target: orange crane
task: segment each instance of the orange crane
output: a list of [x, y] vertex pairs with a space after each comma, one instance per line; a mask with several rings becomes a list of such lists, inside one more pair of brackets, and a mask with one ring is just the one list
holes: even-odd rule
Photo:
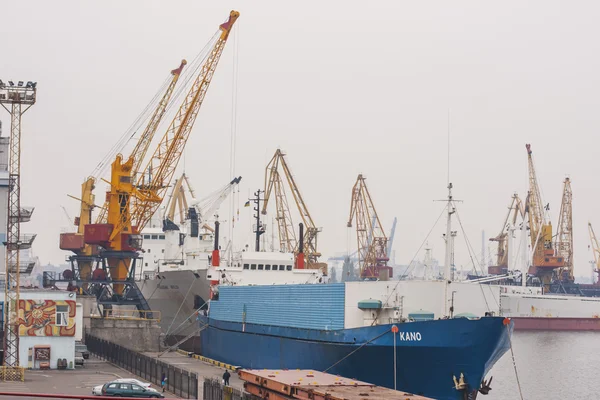
[[501, 232], [495, 237], [489, 239], [490, 241], [497, 242], [498, 246], [497, 255], [497, 261], [495, 266], [491, 266], [487, 269], [489, 274], [496, 275], [506, 274], [508, 271], [509, 256], [508, 247], [508, 238], [511, 233], [511, 229], [514, 229], [519, 214], [524, 219], [524, 212], [522, 202], [518, 195], [515, 193], [512, 198], [511, 204], [508, 208], [508, 212], [504, 221]]
[[354, 218], [356, 228], [358, 247], [358, 259], [361, 279], [366, 279], [370, 280], [377, 279], [386, 280], [392, 277], [393, 269], [386, 264], [389, 260], [388, 249], [388, 239], [383, 229], [370, 194], [366, 185], [365, 178], [360, 173], [352, 190], [352, 196], [349, 219], [347, 225], [348, 227], [352, 227]]
[[303, 243], [304, 265], [309, 269], [326, 269], [326, 263], [320, 263], [318, 260], [321, 255], [317, 248], [317, 237], [322, 228], [317, 228], [295, 181], [283, 152], [278, 148], [266, 168], [264, 200], [261, 214], [267, 214], [267, 207], [271, 197], [275, 195], [276, 211], [276, 219], [278, 227], [280, 251], [292, 252], [298, 256], [300, 244], [292, 221], [290, 209], [285, 190], [283, 180], [279, 171], [280, 166], [291, 191], [303, 223], [306, 229], [303, 235]]
[[566, 177], [564, 182], [562, 199], [558, 225], [558, 232], [555, 243], [556, 252], [558, 256], [563, 258], [564, 266], [558, 270], [558, 279], [564, 282], [568, 282], [573, 283], [575, 279], [574, 276], [573, 249], [572, 209], [572, 191], [570, 178]]
[[[139, 258], [138, 252], [141, 248], [142, 240], [140, 233], [161, 204], [168, 189], [190, 133], [206, 94], [232, 28], [239, 15], [238, 11], [231, 11], [228, 21], [219, 26], [220, 34], [207, 56], [194, 82], [170, 125], [144, 169], [144, 173], [136, 177], [132, 175], [136, 159], [130, 158], [124, 162], [122, 155], [118, 154], [111, 166], [110, 190], [107, 194], [108, 202], [107, 223], [87, 224], [84, 229], [84, 239], [87, 244], [101, 246], [104, 250], [99, 254], [103, 260], [103, 271], [108, 268], [112, 285], [111, 298], [119, 298], [120, 304], [126, 304], [124, 293], [125, 287], [132, 282], [135, 271], [135, 260]], [[138, 299], [137, 307], [148, 309], [144, 299]]]
[[564, 267], [564, 261], [563, 257], [556, 256], [552, 240], [552, 226], [545, 213], [548, 209], [548, 206], [544, 207], [542, 201], [532, 156], [532, 152], [530, 144], [526, 144], [528, 159], [529, 181], [529, 189], [526, 201], [525, 210], [528, 216], [532, 255], [532, 262], [529, 268], [529, 274], [535, 275], [540, 278], [545, 289], [548, 290], [552, 280], [553, 274], [556, 269]]
[[[93, 265], [97, 260], [98, 251], [97, 246], [84, 243], [84, 227], [92, 223], [92, 212], [96, 206], [94, 192], [97, 177], [90, 176], [83, 182], [81, 190], [81, 198], [71, 197], [80, 201], [80, 209], [79, 216], [75, 218], [75, 224], [78, 228], [76, 233], [61, 233], [60, 238], [60, 249], [71, 251], [76, 254], [70, 258], [71, 262], [75, 262], [81, 279], [88, 280], [91, 276]], [[183, 59], [179, 67], [171, 71], [172, 77], [165, 91], [147, 125], [131, 153], [129, 159], [133, 159], [132, 176], [137, 176], [141, 163], [147, 152], [154, 136], [170, 102], [173, 92], [186, 63]], [[108, 202], [105, 202], [104, 206], [100, 208], [100, 212], [97, 218], [96, 223], [105, 223], [108, 209]]]
[[588, 221], [588, 229], [591, 243], [591, 247], [594, 255], [595, 271], [597, 275], [597, 281], [592, 283], [600, 284], [600, 244], [597, 239], [591, 223]]

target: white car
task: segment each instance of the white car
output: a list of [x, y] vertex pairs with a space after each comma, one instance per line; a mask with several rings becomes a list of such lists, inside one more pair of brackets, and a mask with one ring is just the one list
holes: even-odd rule
[[[150, 383], [146, 383], [135, 379], [120, 378], [110, 382], [120, 382], [125, 383], [136, 384], [145, 388], [149, 391], [159, 392], [156, 389], [152, 388]], [[98, 396], [102, 395], [102, 389], [105, 385], [99, 385], [92, 388], [92, 395], [98, 395]]]

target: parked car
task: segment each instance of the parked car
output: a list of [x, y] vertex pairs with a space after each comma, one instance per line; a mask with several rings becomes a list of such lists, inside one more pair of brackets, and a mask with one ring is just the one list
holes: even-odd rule
[[82, 353], [77, 351], [76, 350], [74, 359], [75, 365], [79, 365], [83, 366], [84, 364], [84, 358]]
[[101, 390], [101, 395], [105, 396], [126, 397], [149, 398], [164, 398], [164, 395], [153, 389], [148, 389], [136, 384], [121, 382], [112, 381], [104, 385]]
[[151, 388], [151, 384], [146, 382], [141, 381], [133, 378], [120, 378], [113, 381], [112, 382], [126, 383], [135, 384], [141, 386], [145, 388]]
[[81, 343], [76, 343], [75, 346], [75, 351], [77, 352], [81, 352], [83, 356], [84, 359], [89, 359], [90, 355], [86, 345]]

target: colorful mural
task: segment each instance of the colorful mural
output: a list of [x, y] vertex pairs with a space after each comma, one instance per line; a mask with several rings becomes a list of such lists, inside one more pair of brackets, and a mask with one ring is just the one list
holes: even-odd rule
[[58, 301], [48, 300], [19, 300], [19, 305], [18, 309], [19, 315], [19, 332], [20, 336], [75, 336], [75, 324], [76, 302], [71, 300]]

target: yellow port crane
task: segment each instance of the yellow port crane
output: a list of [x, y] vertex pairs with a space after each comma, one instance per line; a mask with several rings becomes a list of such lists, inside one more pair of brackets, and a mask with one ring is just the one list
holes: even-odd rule
[[[97, 178], [91, 175], [83, 183], [81, 189], [81, 198], [71, 197], [80, 201], [80, 211], [74, 222], [77, 227], [77, 233], [61, 233], [60, 238], [60, 249], [75, 252], [74, 262], [76, 261], [81, 279], [87, 280], [91, 278], [92, 267], [97, 255], [97, 246], [84, 243], [84, 227], [92, 223], [92, 212], [95, 207], [95, 197], [93, 193]], [[170, 102], [172, 95], [186, 62], [182, 60], [179, 67], [171, 71], [171, 79], [167, 87], [143, 132], [128, 158], [133, 160], [132, 176], [137, 176], [141, 164], [149, 148], [154, 136]], [[107, 200], [97, 216], [96, 223], [106, 223], [108, 205]]]
[[389, 258], [387, 246], [388, 239], [384, 231], [370, 194], [366, 185], [365, 178], [360, 173], [352, 190], [352, 196], [350, 209], [350, 213], [347, 226], [351, 228], [354, 220], [356, 229], [358, 248], [358, 259], [361, 279], [375, 280], [374, 279], [386, 280], [392, 277], [392, 273], [393, 269], [387, 265]]
[[530, 144], [526, 144], [528, 157], [529, 187], [525, 207], [525, 211], [528, 215], [530, 236], [532, 253], [532, 262], [529, 268], [529, 274], [535, 275], [540, 278], [545, 289], [549, 289], [552, 279], [553, 274], [556, 269], [565, 267], [563, 258], [555, 255], [552, 239], [552, 226], [545, 213], [549, 207], [544, 207], [542, 201], [532, 156], [532, 152]]
[[570, 178], [566, 177], [564, 182], [561, 206], [558, 223], [558, 233], [555, 242], [555, 248], [558, 256], [563, 258], [564, 266], [558, 270], [558, 279], [564, 282], [568, 282], [573, 283], [575, 279], [574, 274], [573, 249], [572, 209], [572, 191]]
[[488, 268], [488, 273], [495, 275], [505, 274], [508, 272], [509, 254], [509, 248], [508, 238], [515, 226], [517, 222], [518, 217], [524, 218], [524, 211], [521, 199], [519, 198], [518, 194], [514, 194], [501, 230], [497, 236], [488, 240], [490, 241], [497, 242], [498, 249], [497, 252], [497, 258], [496, 265]]
[[170, 125], [139, 177], [131, 176], [136, 160], [131, 158], [124, 162], [122, 155], [118, 154], [111, 166], [110, 190], [107, 194], [108, 201], [107, 224], [90, 224], [85, 227], [85, 240], [88, 244], [101, 246], [105, 249], [104, 254], [113, 284], [113, 292], [117, 295], [123, 295], [124, 282], [133, 278], [131, 274], [136, 268], [130, 269], [131, 262], [138, 257], [137, 251], [141, 249], [141, 237], [139, 233], [150, 220], [162, 202], [184, 150], [186, 143], [206, 94], [232, 28], [239, 16], [238, 11], [231, 11], [228, 21], [219, 26], [220, 34], [208, 54], [194, 82]]
[[597, 275], [597, 282], [592, 282], [600, 285], [600, 245], [597, 239], [591, 223], [588, 221], [588, 229], [591, 243], [591, 247], [594, 255], [595, 271]]
[[291, 191], [303, 223], [306, 228], [303, 236], [305, 265], [309, 269], [325, 269], [327, 264], [317, 262], [321, 254], [318, 250], [317, 243], [318, 234], [322, 228], [317, 228], [295, 181], [283, 152], [278, 148], [266, 168], [265, 175], [265, 190], [262, 214], [267, 214], [267, 207], [271, 197], [275, 195], [276, 211], [276, 219], [278, 226], [279, 242], [280, 250], [286, 252], [292, 252], [297, 255], [299, 250], [299, 242], [292, 219], [283, 180], [279, 171], [281, 169]]

